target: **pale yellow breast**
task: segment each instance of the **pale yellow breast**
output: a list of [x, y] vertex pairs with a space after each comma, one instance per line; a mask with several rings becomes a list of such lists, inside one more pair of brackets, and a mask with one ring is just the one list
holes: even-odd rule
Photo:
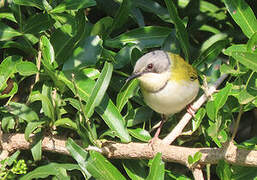
[[174, 81], [169, 81], [165, 87], [161, 90], [157, 92], [153, 93], [148, 92], [143, 89], [142, 88], [143, 97], [144, 95], [144, 100], [148, 106], [149, 106], [155, 111], [159, 113], [168, 115], [176, 113], [180, 111], [185, 108], [188, 104], [192, 102], [192, 100], [196, 97], [198, 93], [199, 87], [198, 81], [181, 81], [178, 83]]

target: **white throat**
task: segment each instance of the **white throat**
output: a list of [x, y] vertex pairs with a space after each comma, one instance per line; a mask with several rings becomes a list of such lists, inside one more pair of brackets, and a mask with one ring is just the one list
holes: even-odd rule
[[171, 74], [170, 71], [166, 71], [162, 73], [151, 73], [151, 72], [143, 74], [143, 75], [138, 78], [139, 79], [141, 88], [142, 88], [146, 91], [151, 92], [156, 92], [162, 89], [167, 83], [169, 79]]

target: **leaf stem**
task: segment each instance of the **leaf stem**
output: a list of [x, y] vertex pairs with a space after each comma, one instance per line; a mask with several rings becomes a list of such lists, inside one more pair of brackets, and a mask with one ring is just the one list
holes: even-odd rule
[[243, 113], [243, 105], [240, 105], [240, 108], [239, 113], [237, 117], [233, 132], [232, 137], [231, 135], [231, 140], [232, 142], [235, 137], [240, 123], [241, 117]]
[[[96, 139], [93, 132], [91, 131], [91, 127], [89, 118], [86, 117], [83, 104], [82, 105], [82, 100], [78, 93], [78, 89], [76, 84], [75, 81], [75, 76], [72, 72], [72, 82], [74, 87], [75, 93], [75, 94], [78, 98], [80, 107], [80, 113], [84, 122], [85, 122], [87, 126], [87, 129], [89, 133], [89, 138], [94, 145], [96, 145]], [[82, 123], [83, 123], [83, 122], [79, 122]]]

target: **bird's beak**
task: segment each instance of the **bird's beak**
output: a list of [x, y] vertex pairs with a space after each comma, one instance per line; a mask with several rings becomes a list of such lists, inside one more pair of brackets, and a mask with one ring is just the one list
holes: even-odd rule
[[126, 84], [127, 83], [136, 78], [137, 78], [143, 74], [141, 73], [136, 73], [138, 74], [133, 74], [126, 80]]

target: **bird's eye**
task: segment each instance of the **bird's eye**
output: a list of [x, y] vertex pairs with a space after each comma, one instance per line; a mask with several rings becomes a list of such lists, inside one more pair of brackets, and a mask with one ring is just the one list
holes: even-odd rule
[[153, 68], [153, 64], [151, 63], [147, 65], [147, 69], [152, 69]]

